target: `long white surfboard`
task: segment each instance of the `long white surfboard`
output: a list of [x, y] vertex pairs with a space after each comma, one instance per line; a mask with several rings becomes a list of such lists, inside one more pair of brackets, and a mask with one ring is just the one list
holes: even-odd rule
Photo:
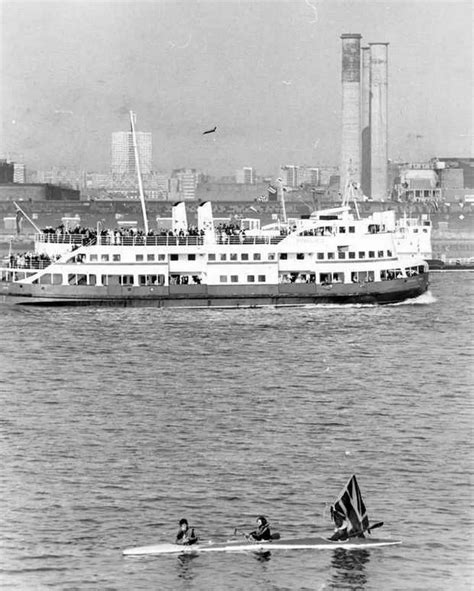
[[148, 555], [175, 554], [202, 552], [265, 552], [277, 550], [312, 549], [333, 549], [337, 548], [358, 549], [398, 545], [402, 541], [387, 539], [378, 539], [358, 538], [341, 541], [332, 541], [322, 537], [314, 537], [263, 542], [233, 541], [215, 543], [211, 541], [198, 543], [189, 546], [170, 543], [165, 543], [125, 549], [122, 553], [127, 556]]

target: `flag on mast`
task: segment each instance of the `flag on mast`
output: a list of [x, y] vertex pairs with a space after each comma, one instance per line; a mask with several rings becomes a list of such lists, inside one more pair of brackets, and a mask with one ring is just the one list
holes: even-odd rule
[[267, 189], [268, 193], [268, 197], [272, 198], [273, 197], [277, 195], [277, 188], [270, 184]]
[[331, 514], [333, 517], [337, 516], [346, 520], [348, 524], [348, 533], [355, 532], [361, 532], [366, 531], [369, 527], [369, 520], [366, 508], [362, 498], [360, 489], [354, 474], [343, 489], [331, 508]]

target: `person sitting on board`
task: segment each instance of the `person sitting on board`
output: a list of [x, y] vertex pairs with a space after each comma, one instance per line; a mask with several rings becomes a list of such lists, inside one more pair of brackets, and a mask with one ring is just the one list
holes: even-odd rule
[[248, 538], [257, 541], [267, 541], [272, 539], [270, 528], [270, 526], [267, 520], [264, 516], [259, 516], [256, 521], [257, 521], [258, 529], [252, 532], [248, 535]]
[[179, 529], [176, 538], [176, 543], [183, 545], [191, 545], [198, 542], [198, 537], [195, 535], [194, 528], [189, 528], [188, 520], [184, 518], [179, 521]]
[[342, 541], [347, 540], [349, 536], [348, 532], [350, 525], [345, 516], [336, 511], [331, 506], [331, 516], [334, 521], [335, 525], [334, 533], [329, 539], [332, 541]]

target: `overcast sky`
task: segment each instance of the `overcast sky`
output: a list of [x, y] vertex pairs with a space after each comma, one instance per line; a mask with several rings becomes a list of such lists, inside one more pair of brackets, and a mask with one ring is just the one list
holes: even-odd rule
[[[279, 164], [338, 164], [340, 147], [341, 91], [341, 33], [362, 33], [362, 42], [389, 41], [389, 158], [423, 159], [435, 156], [473, 156], [472, 5], [470, 1], [444, 0], [334, 0], [172, 1], [150, 0], [116, 1], [43, 1], [1, 0], [2, 44], [2, 116], [1, 153], [20, 153], [29, 168], [44, 168], [56, 165], [101, 172], [109, 172], [111, 132], [129, 129], [128, 110], [138, 113], [137, 129], [152, 132], [154, 169], [167, 171], [175, 167], [194, 167], [213, 174], [232, 174], [236, 168], [250, 164], [263, 174], [276, 174]], [[217, 133], [203, 136], [201, 132], [216, 125]]]

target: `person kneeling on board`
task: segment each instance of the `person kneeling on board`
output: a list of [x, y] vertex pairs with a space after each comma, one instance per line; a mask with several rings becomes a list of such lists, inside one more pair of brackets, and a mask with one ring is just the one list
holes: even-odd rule
[[176, 538], [176, 544], [187, 545], [191, 545], [198, 542], [198, 537], [195, 535], [194, 528], [189, 528], [188, 520], [183, 518], [179, 522], [179, 529]]
[[329, 539], [332, 541], [343, 541], [348, 539], [348, 534], [349, 524], [346, 518], [331, 507], [331, 516], [334, 522], [335, 526], [334, 533]]
[[252, 532], [248, 535], [248, 538], [257, 541], [263, 541], [261, 540], [267, 541], [272, 539], [272, 537], [269, 524], [264, 516], [259, 516], [256, 521], [257, 521], [258, 529]]

